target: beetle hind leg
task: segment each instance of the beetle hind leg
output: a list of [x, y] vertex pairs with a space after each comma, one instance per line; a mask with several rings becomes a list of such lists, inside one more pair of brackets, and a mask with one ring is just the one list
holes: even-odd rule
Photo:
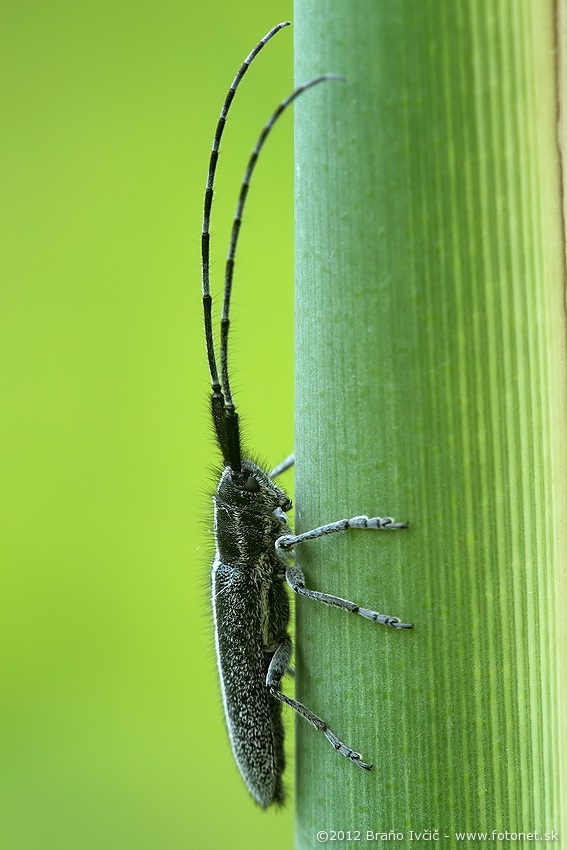
[[288, 668], [292, 652], [292, 644], [289, 635], [285, 635], [275, 651], [269, 666], [266, 678], [266, 686], [274, 699], [286, 704], [313, 726], [318, 731], [322, 732], [335, 750], [363, 769], [372, 770], [372, 765], [362, 761], [361, 754], [353, 750], [341, 741], [332, 731], [324, 720], [309, 709], [302, 703], [280, 691], [281, 680]]

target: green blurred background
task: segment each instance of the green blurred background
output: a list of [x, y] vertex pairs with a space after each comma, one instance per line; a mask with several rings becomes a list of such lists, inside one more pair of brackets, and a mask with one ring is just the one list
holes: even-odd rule
[[[221, 713], [207, 600], [211, 548], [210, 502], [217, 459], [208, 421], [208, 382], [200, 315], [200, 234], [202, 199], [211, 140], [223, 96], [242, 59], [267, 29], [291, 15], [291, 1], [200, 4], [181, 2], [5, 2], [1, 14], [1, 330], [1, 589], [0, 847], [4, 850], [80, 850], [291, 847], [291, 812], [261, 812], [252, 802], [232, 762]], [[268, 144], [250, 196], [235, 279], [232, 356], [234, 387], [249, 444], [273, 465], [292, 449], [292, 121], [288, 115]], [[288, 28], [267, 47], [242, 85], [224, 140], [213, 225], [213, 286], [219, 294], [230, 225], [243, 168], [259, 128], [292, 84], [292, 31]]]

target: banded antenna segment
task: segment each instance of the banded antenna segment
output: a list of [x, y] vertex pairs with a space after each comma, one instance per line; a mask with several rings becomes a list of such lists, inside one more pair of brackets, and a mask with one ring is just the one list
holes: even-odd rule
[[231, 393], [228, 366], [228, 340], [230, 323], [229, 314], [236, 252], [244, 210], [252, 176], [261, 151], [270, 132], [287, 107], [291, 105], [299, 95], [320, 83], [330, 80], [343, 80], [344, 78], [331, 74], [320, 75], [299, 86], [279, 104], [263, 128], [251, 153], [242, 182], [232, 228], [225, 271], [224, 293], [220, 329], [220, 382], [215, 351], [212, 321], [212, 298], [210, 294], [210, 222], [214, 188], [214, 181], [222, 136], [230, 107], [239, 84], [251, 63], [266, 43], [290, 22], [283, 22], [271, 29], [257, 44], [244, 61], [234, 79], [226, 96], [216, 128], [210, 157], [205, 195], [202, 234], [202, 289], [204, 320], [207, 355], [212, 387], [211, 406], [215, 430], [225, 464], [233, 473], [237, 480], [241, 475], [241, 451], [238, 419]]
[[323, 82], [331, 80], [344, 81], [343, 77], [332, 74], [324, 74], [312, 79], [296, 88], [293, 92], [280, 103], [263, 128], [249, 159], [242, 182], [231, 233], [229, 249], [226, 263], [223, 305], [221, 321], [220, 361], [221, 367], [221, 382], [227, 416], [235, 415], [230, 385], [228, 369], [228, 338], [230, 322], [229, 318], [230, 302], [235, 261], [235, 257], [244, 209], [252, 176], [260, 153], [269, 134], [276, 122], [289, 105], [305, 91]]
[[289, 20], [274, 26], [256, 45], [243, 62], [232, 82], [224, 101], [216, 127], [210, 157], [204, 201], [201, 247], [202, 263], [202, 292], [206, 349], [212, 389], [211, 405], [214, 425], [225, 462], [236, 472], [240, 472], [240, 458], [238, 452], [238, 459], [228, 457], [227, 433], [224, 398], [218, 376], [215, 353], [212, 322], [212, 299], [210, 293], [210, 220], [214, 189], [214, 181], [219, 154], [221, 141], [229, 111], [238, 87], [249, 66], [268, 41], [282, 29], [290, 25]]

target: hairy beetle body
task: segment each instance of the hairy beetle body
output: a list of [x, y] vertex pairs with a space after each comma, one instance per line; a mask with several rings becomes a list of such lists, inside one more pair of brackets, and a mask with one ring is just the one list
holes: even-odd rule
[[242, 460], [243, 469], [254, 476], [253, 481], [261, 481], [262, 492], [244, 491], [239, 500], [226, 469], [214, 498], [215, 536], [217, 550], [211, 576], [216, 651], [225, 719], [235, 760], [250, 792], [261, 806], [284, 802], [282, 775], [285, 766], [282, 704], [272, 698], [266, 686], [266, 676], [276, 648], [286, 634], [290, 613], [289, 600], [285, 585], [285, 568], [275, 549], [275, 540], [291, 531], [283, 511], [291, 506], [288, 497], [253, 462]]

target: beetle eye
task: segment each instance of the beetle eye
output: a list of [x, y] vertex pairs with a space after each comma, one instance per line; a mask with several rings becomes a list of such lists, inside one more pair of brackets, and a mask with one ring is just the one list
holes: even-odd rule
[[243, 489], [249, 492], [257, 492], [260, 490], [260, 486], [258, 482], [254, 477], [250, 475], [244, 484]]

